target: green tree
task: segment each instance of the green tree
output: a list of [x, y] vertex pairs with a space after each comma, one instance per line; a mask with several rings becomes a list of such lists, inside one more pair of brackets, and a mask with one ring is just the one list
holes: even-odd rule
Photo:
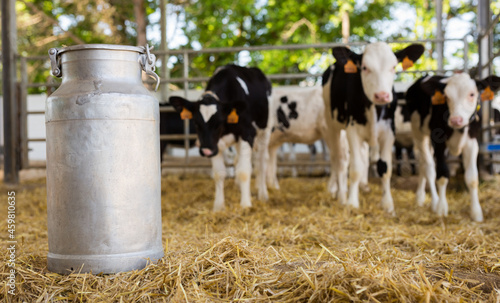
[[[351, 41], [374, 40], [380, 33], [374, 25], [378, 20], [390, 18], [391, 1], [374, 0], [361, 5], [356, 5], [356, 1], [350, 0], [335, 1], [329, 0], [309, 0], [305, 1], [287, 0], [276, 0], [260, 1], [246, 0], [235, 2], [230, 0], [206, 1], [192, 1], [183, 1], [176, 3], [184, 6], [187, 23], [183, 29], [189, 41], [188, 45], [193, 46], [200, 45], [204, 48], [217, 47], [296, 44], [304, 44], [328, 42], [341, 42], [341, 14], [345, 11], [349, 14], [351, 27]], [[264, 51], [250, 54], [251, 58], [250, 65], [257, 65], [270, 74], [307, 72], [321, 59], [328, 50], [320, 49], [309, 49], [300, 51]], [[191, 65], [198, 74], [196, 76], [210, 76], [217, 66], [238, 61], [238, 54], [218, 53], [220, 54], [203, 54], [191, 59]], [[288, 80], [287, 84], [297, 83], [297, 80]], [[174, 67], [174, 73], [181, 69]], [[326, 63], [321, 65], [326, 68]]]
[[[299, 44], [334, 42], [342, 42], [342, 15], [347, 12], [350, 20], [350, 41], [401, 40], [436, 39], [436, 29], [435, 0], [411, 0], [407, 2], [392, 1], [310, 0], [303, 1], [289, 0], [249, 0], [239, 1], [237, 6], [232, 0], [177, 0], [174, 4], [183, 6], [185, 17], [188, 21], [182, 30], [188, 38], [187, 48], [204, 48], [236, 46]], [[266, 51], [251, 53], [249, 64], [261, 67], [268, 74], [315, 72], [324, 68], [333, 61], [327, 49], [310, 49], [301, 51]], [[217, 66], [239, 61], [240, 55], [232, 53], [203, 54], [190, 59], [191, 68], [194, 72], [193, 76], [210, 76]], [[451, 1], [443, 0], [443, 29], [446, 38], [449, 21], [455, 18], [463, 19], [470, 14], [476, 14], [475, 2], [471, 0]], [[436, 43], [427, 43], [424, 58], [418, 61], [415, 68], [423, 70], [437, 70]], [[400, 27], [392, 21], [401, 8], [415, 16], [415, 21], [407, 23]], [[464, 55], [464, 48], [457, 47], [453, 58], [445, 58], [445, 67], [452, 68], [462, 67], [458, 63]], [[476, 43], [472, 40], [469, 46], [469, 60], [474, 59], [473, 53], [477, 51]], [[176, 64], [172, 74], [180, 74], [182, 67]], [[493, 1], [492, 9], [495, 14], [500, 8], [497, 2]], [[475, 19], [470, 22], [470, 30], [476, 29]], [[413, 75], [401, 75], [407, 80], [413, 79]], [[282, 83], [293, 84], [299, 80], [290, 80]], [[384, 26], [389, 27], [390, 31], [386, 32]], [[182, 58], [177, 61], [182, 64]]]
[[[157, 7], [155, 0], [136, 0], [138, 9], [134, 12], [134, 2], [126, 0], [88, 0], [66, 1], [28, 0], [18, 0], [16, 4], [18, 31], [18, 51], [23, 56], [46, 54], [50, 48], [54, 47], [58, 48], [71, 45], [89, 43], [121, 44], [130, 45], [136, 45], [138, 38], [136, 18], [137, 14], [144, 16], [154, 13]], [[29, 62], [28, 73], [30, 82], [44, 83], [51, 78], [47, 62], [37, 60]], [[38, 88], [32, 88], [31, 93], [40, 92]], [[147, 18], [143, 21], [148, 22]]]

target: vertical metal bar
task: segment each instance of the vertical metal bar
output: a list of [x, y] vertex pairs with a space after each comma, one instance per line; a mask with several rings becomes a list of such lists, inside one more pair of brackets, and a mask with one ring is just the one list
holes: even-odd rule
[[[486, 77], [490, 74], [490, 69], [488, 65], [490, 52], [490, 45], [491, 36], [488, 32], [488, 30], [491, 18], [490, 5], [489, 0], [478, 0], [477, 16], [478, 22], [478, 53], [479, 57], [478, 64], [478, 72], [476, 76], [477, 78], [482, 79]], [[482, 103], [482, 110], [481, 119], [482, 117], [481, 128], [482, 134], [479, 139], [481, 144], [485, 144], [491, 141], [491, 131], [482, 131], [489, 126], [491, 106], [490, 101], [486, 101]], [[486, 167], [487, 158], [491, 157], [488, 155], [479, 155], [479, 170], [485, 172], [492, 171]]]
[[16, 94], [16, 71], [15, 56], [17, 51], [15, 1], [13, 0], [4, 0], [1, 2], [2, 26], [2, 55], [3, 73], [2, 77], [3, 89], [3, 111], [4, 117], [3, 121], [4, 133], [4, 182], [11, 184], [19, 184], [18, 141], [18, 134]]
[[435, 1], [436, 5], [436, 20], [437, 22], [436, 37], [438, 41], [436, 44], [436, 48], [438, 64], [438, 72], [441, 73], [444, 71], [444, 47], [442, 23], [443, 4], [442, 0], [437, 0]]
[[168, 13], [167, 8], [168, 0], [160, 0], [161, 22], [161, 43], [160, 48], [162, 52], [161, 62], [162, 62], [161, 68], [162, 72], [162, 77], [164, 80], [161, 86], [161, 103], [168, 101], [169, 95], [169, 84], [170, 74], [167, 63], [168, 61], [168, 57], [167, 53], [168, 48], [167, 33], [167, 19]]
[[[184, 94], [186, 99], [188, 99], [189, 81], [188, 82], [189, 72], [189, 56], [187, 51], [183, 51], [183, 63], [184, 61], [183, 70], [183, 74], [185, 79], [184, 82]], [[184, 131], [185, 139], [184, 137], [185, 157], [185, 164], [189, 163], [189, 131], [190, 133], [189, 120], [187, 119], [185, 120], [184, 121]]]
[[468, 34], [463, 37], [464, 51], [464, 65], [463, 69], [464, 73], [468, 73], [468, 63], [469, 65], [468, 59], [468, 55], [469, 51], [468, 42], [467, 40]]
[[28, 82], [27, 67], [27, 60], [24, 56], [20, 58], [20, 69], [21, 79], [19, 92], [20, 94], [19, 98], [20, 104], [20, 130], [21, 164], [21, 168], [25, 169], [29, 167], [28, 150], [28, 126], [27, 103], [27, 86]]
[[[491, 14], [489, 4], [489, 0], [478, 0], [478, 29], [479, 33], [478, 38], [478, 53], [479, 57], [478, 66], [478, 72], [477, 76], [480, 80], [486, 77], [490, 74], [490, 70], [488, 65], [490, 52], [489, 48], [490, 46], [490, 36], [487, 31], [490, 22]], [[490, 102], [487, 101], [482, 104], [483, 111], [482, 112], [482, 127], [484, 128], [489, 125], [490, 113]], [[490, 142], [490, 132], [484, 131], [481, 138], [483, 143]]]

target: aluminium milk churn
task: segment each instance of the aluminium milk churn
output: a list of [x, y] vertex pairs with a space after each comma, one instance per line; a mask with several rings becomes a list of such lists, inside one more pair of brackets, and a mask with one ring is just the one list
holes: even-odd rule
[[49, 50], [53, 75], [63, 79], [60, 86], [46, 101], [47, 163], [47, 202], [49, 250], [48, 257], [48, 270], [59, 273], [81, 272], [112, 273], [144, 268], [149, 260], [154, 262], [163, 256], [161, 232], [161, 196], [159, 130], [159, 103], [144, 86], [141, 79], [142, 70], [160, 80], [154, 72], [155, 55], [149, 53], [149, 46], [142, 47], [96, 44], [88, 44]]

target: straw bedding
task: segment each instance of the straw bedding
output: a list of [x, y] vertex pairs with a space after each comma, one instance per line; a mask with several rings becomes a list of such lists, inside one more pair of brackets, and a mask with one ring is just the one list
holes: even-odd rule
[[[393, 178], [393, 188], [397, 217], [390, 217], [379, 208], [381, 192], [377, 179], [371, 181], [371, 193], [361, 193], [361, 210], [343, 208], [325, 191], [326, 178], [286, 178], [281, 180], [281, 191], [270, 191], [270, 202], [264, 203], [254, 200], [254, 208], [244, 210], [239, 207], [239, 191], [233, 180], [226, 180], [226, 211], [212, 213], [213, 182], [209, 177], [201, 175], [169, 175], [162, 178], [163, 242], [166, 256], [156, 264], [152, 264], [141, 270], [111, 275], [74, 274], [63, 276], [49, 272], [46, 267], [47, 241], [45, 179], [28, 181], [15, 188], [17, 205], [17, 283], [15, 296], [7, 295], [6, 281], [9, 268], [3, 263], [0, 301], [25, 302], [285, 302], [457, 302], [465, 301], [500, 302], [500, 177], [480, 184], [480, 198], [485, 216], [484, 224], [470, 221], [468, 195], [462, 182], [454, 181], [449, 187], [450, 215], [442, 220], [427, 209], [415, 207], [413, 190], [415, 183], [411, 178]], [[8, 188], [1, 184], [3, 202]], [[1, 232], [2, 241], [7, 240], [6, 232]], [[2, 249], [3, 258], [7, 259], [7, 250]], [[6, 231], [6, 220], [2, 220], [2, 228]]]

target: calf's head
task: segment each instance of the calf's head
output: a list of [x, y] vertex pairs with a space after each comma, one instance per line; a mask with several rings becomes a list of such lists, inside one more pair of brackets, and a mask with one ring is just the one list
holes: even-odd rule
[[361, 72], [362, 87], [367, 98], [373, 103], [377, 105], [382, 105], [390, 103], [393, 99], [392, 91], [397, 63], [402, 62], [405, 69], [418, 59], [424, 51], [424, 46], [417, 44], [413, 44], [395, 53], [392, 50], [385, 42], [379, 42], [368, 44], [361, 55], [353, 52], [349, 49], [345, 47], [336, 47], [332, 49], [332, 53], [339, 64], [343, 66], [350, 61], [357, 67], [350, 72]]
[[460, 73], [446, 78], [436, 76], [422, 82], [421, 86], [424, 91], [431, 96], [435, 96], [435, 94], [440, 93], [445, 96], [444, 102], [447, 103], [449, 116], [447, 118], [447, 123], [451, 128], [460, 129], [468, 125], [474, 118], [477, 112], [480, 99], [480, 93], [487, 89], [492, 93], [497, 91], [500, 87], [500, 78], [495, 76], [490, 76], [482, 80], [472, 80], [469, 75], [465, 73]]
[[218, 154], [218, 148], [217, 144], [223, 133], [227, 123], [238, 123], [227, 119], [229, 115], [235, 115], [244, 109], [244, 102], [235, 102], [232, 104], [221, 102], [216, 94], [210, 91], [206, 91], [197, 102], [192, 102], [181, 97], [175, 96], [170, 97], [169, 101], [176, 111], [180, 113], [183, 119], [189, 118], [194, 120], [196, 131], [198, 137], [200, 156], [212, 157]]

